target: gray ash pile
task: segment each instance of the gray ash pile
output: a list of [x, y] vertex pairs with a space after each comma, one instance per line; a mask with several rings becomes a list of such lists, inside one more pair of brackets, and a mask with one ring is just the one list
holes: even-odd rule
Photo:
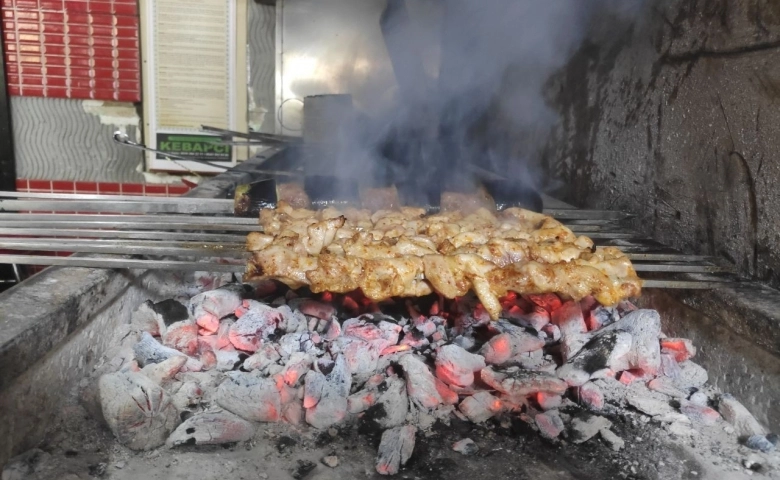
[[[474, 296], [448, 301], [435, 296], [411, 300], [397, 299], [376, 305], [361, 295], [315, 295], [268, 282], [256, 285], [229, 284], [157, 303], [147, 302], [139, 306], [108, 360], [96, 374], [94, 396], [111, 431], [122, 444], [134, 450], [150, 450], [163, 446], [225, 444], [251, 440], [262, 423], [286, 423], [294, 430], [330, 430], [352, 424], [379, 437], [376, 472], [395, 475], [414, 454], [416, 435], [456, 419], [477, 424], [521, 422], [551, 443], [602, 442], [619, 452], [628, 440], [612, 424], [626, 414], [637, 415], [679, 438], [690, 438], [716, 428], [736, 448], [751, 448], [763, 469], [776, 463], [776, 436], [771, 434], [734, 398], [707, 385], [708, 373], [693, 361], [697, 350], [690, 340], [665, 337], [657, 311], [638, 309], [628, 301], [608, 308], [589, 298], [576, 302], [553, 295], [511, 295], [502, 299], [502, 319], [492, 322]], [[453, 447], [465, 454], [474, 453], [474, 441], [465, 439]]]

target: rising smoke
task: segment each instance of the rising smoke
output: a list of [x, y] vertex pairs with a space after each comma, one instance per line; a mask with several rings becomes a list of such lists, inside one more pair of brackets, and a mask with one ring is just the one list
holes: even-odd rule
[[[395, 103], [382, 111], [365, 112], [370, 119], [361, 118], [351, 140], [355, 147], [349, 156], [378, 157], [378, 175], [393, 180], [415, 178], [423, 185], [440, 180], [458, 183], [455, 177], [474, 170], [473, 165], [502, 175], [535, 183], [527, 166], [541, 140], [558, 121], [558, 114], [545, 102], [544, 87], [551, 76], [564, 66], [581, 44], [591, 23], [616, 12], [623, 18], [630, 18], [640, 5], [640, 0], [390, 0], [380, 22], [399, 88]], [[421, 20], [414, 15], [421, 5], [437, 9], [439, 14]], [[438, 50], [438, 68], [430, 68], [430, 60], [423, 53]]]

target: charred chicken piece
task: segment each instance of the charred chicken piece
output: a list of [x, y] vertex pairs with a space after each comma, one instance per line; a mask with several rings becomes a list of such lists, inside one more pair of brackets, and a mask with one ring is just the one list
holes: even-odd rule
[[310, 200], [302, 184], [292, 182], [282, 183], [270, 178], [237, 187], [234, 196], [234, 215], [245, 217], [257, 217], [262, 209], [275, 208], [280, 200], [296, 208], [309, 208]]

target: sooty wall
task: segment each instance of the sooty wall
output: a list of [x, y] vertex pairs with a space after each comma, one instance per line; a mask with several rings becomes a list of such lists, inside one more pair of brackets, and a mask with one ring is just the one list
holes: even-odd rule
[[773, 0], [648, 0], [642, 15], [633, 24], [616, 18], [595, 22], [587, 39], [565, 69], [550, 82], [548, 94], [562, 116], [561, 125], [548, 143], [542, 162], [549, 175], [562, 179], [567, 186], [561, 192], [565, 199], [582, 206], [622, 209], [638, 214], [635, 227], [659, 240], [691, 252], [719, 255], [743, 271], [780, 285], [780, 161], [780, 2]]

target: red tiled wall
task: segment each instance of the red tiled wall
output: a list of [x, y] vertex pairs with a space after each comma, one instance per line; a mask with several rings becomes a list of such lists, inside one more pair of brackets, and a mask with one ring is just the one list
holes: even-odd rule
[[0, 0], [2, 8], [5, 62], [8, 80], [8, 90], [11, 95], [138, 102], [141, 98], [139, 51], [139, 22], [137, 0]]
[[193, 187], [183, 184], [151, 184], [129, 183], [66, 181], [50, 180], [16, 179], [17, 191], [28, 192], [69, 193], [94, 194], [129, 195], [168, 196], [178, 196], [188, 192]]

